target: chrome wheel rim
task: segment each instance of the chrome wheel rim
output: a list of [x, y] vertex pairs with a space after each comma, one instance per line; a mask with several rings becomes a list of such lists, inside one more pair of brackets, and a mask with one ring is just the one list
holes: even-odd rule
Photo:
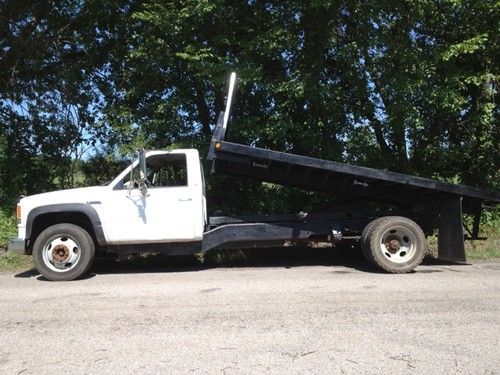
[[59, 236], [46, 243], [42, 250], [42, 257], [45, 265], [54, 272], [67, 272], [75, 268], [79, 261], [81, 256], [81, 251], [79, 246], [73, 239], [68, 236]]
[[410, 230], [401, 226], [396, 226], [390, 228], [384, 232], [381, 238], [380, 249], [385, 258], [394, 263], [400, 264], [410, 262], [414, 257], [417, 250], [416, 246], [417, 240], [415, 234]]

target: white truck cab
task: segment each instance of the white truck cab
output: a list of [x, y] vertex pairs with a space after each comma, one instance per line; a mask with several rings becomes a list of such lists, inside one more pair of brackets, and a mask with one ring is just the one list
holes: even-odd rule
[[[142, 174], [139, 167], [140, 160], [136, 160], [107, 185], [57, 191], [29, 196], [21, 199], [18, 205], [18, 238], [10, 240], [9, 249], [21, 253], [31, 253], [36, 246], [35, 241], [42, 238], [40, 258], [43, 272], [43, 263], [51, 271], [56, 272], [66, 279], [66, 274], [78, 266], [80, 248], [79, 241], [63, 231], [46, 237], [45, 232], [56, 225], [72, 225], [85, 229], [94, 244], [103, 246], [165, 243], [201, 243], [207, 222], [206, 200], [203, 173], [198, 151], [194, 149], [179, 149], [171, 151], [148, 151], [144, 152], [146, 172]], [[38, 256], [34, 252], [35, 262]], [[70, 229], [78, 231], [78, 227]]]
[[181, 149], [172, 151], [150, 151], [145, 154], [148, 174], [146, 178], [147, 191], [144, 195], [137, 186], [135, 175], [139, 174], [138, 161], [125, 170], [110, 183], [99, 201], [90, 203], [96, 210], [101, 219], [107, 244], [151, 243], [168, 242], [201, 241], [207, 220], [206, 211], [206, 201], [204, 193], [204, 181], [198, 151], [193, 149]]

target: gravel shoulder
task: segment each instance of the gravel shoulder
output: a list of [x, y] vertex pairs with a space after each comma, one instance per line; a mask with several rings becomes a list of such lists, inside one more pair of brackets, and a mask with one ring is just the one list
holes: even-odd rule
[[350, 266], [306, 265], [228, 268], [181, 267], [173, 270], [139, 269], [98, 269], [86, 279], [65, 283], [46, 282], [34, 273], [0, 274], [0, 373], [7, 373], [152, 373], [221, 373], [225, 374], [254, 373], [431, 373], [497, 373], [500, 368], [500, 263], [481, 262], [470, 265], [423, 265], [413, 274], [393, 275], [363, 271]]

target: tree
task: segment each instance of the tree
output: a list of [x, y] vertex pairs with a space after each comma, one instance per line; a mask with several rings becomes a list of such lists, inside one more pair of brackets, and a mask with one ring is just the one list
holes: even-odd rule
[[[309, 2], [209, 0], [76, 2], [69, 0], [55, 3], [1, 2], [0, 118], [6, 125], [0, 132], [0, 173], [13, 179], [5, 196], [13, 197], [16, 191], [33, 192], [56, 186], [71, 186], [78, 155], [95, 141], [110, 154], [129, 152], [136, 147], [163, 148], [173, 144], [205, 148], [219, 112], [223, 109], [224, 86], [229, 71], [236, 70], [241, 78], [229, 137], [234, 140], [270, 148], [480, 186], [498, 187], [499, 137], [497, 122], [498, 66], [497, 8], [489, 0], [412, 1], [394, 2], [385, 0], [363, 1], [316, 0]], [[276, 208], [299, 201], [296, 191], [282, 190], [275, 194], [262, 184], [242, 183], [247, 190], [249, 207], [257, 200], [273, 194]], [[209, 180], [213, 192], [231, 181]], [[36, 178], [32, 187], [28, 177], [45, 173], [51, 178]]]
[[109, 33], [118, 16], [127, 11], [110, 2], [104, 10], [98, 2], [83, 2], [73, 0], [37, 2], [7, 0], [0, 3], [0, 120], [4, 125], [0, 130], [0, 138], [3, 142], [0, 158], [0, 173], [8, 183], [3, 185], [0, 204], [12, 203], [20, 194], [30, 194], [56, 187], [68, 187], [74, 185], [75, 164], [89, 146], [94, 145], [104, 134], [101, 112], [103, 103], [95, 82], [107, 61], [106, 48], [117, 41]]

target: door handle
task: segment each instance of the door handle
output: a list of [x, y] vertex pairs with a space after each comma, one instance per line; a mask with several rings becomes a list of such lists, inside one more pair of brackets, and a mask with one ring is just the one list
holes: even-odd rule
[[192, 198], [180, 198], [177, 200], [182, 201], [192, 201]]

